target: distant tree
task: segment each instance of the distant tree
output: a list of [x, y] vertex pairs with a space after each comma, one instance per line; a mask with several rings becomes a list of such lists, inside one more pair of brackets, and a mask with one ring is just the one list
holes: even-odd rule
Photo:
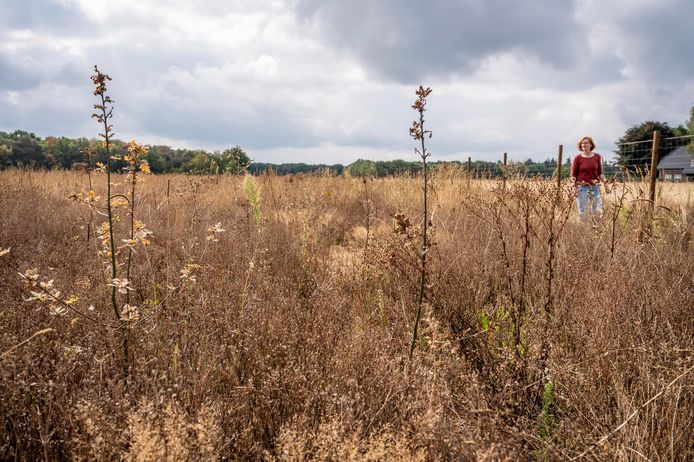
[[[691, 135], [694, 136], [694, 104], [690, 109], [690, 118], [686, 123], [687, 135]], [[690, 154], [694, 155], [694, 137], [688, 142], [687, 148]]]
[[209, 167], [210, 161], [210, 157], [204, 152], [200, 151], [191, 159], [187, 166], [187, 170], [197, 173], [204, 173]]
[[275, 174], [280, 175], [287, 175], [307, 173], [322, 174], [328, 173], [332, 175], [342, 175], [345, 167], [340, 164], [327, 165], [325, 164], [316, 164], [294, 163], [277, 164], [257, 162], [252, 162], [247, 169], [248, 173], [255, 175], [259, 175], [271, 171]]
[[222, 154], [221, 159], [224, 167], [226, 171], [232, 174], [239, 174], [247, 170], [251, 163], [251, 159], [249, 157], [241, 147], [238, 145], [230, 149], [225, 150]]
[[52, 136], [48, 136], [44, 141], [42, 145], [44, 154], [50, 164], [54, 164], [54, 165], [58, 163], [58, 153], [56, 148], [57, 146], [57, 138]]
[[56, 164], [65, 169], [70, 168], [74, 162], [84, 162], [84, 157], [83, 150], [86, 146], [88, 142], [84, 138], [80, 139], [72, 139], [64, 137], [57, 138], [52, 136], [48, 136], [43, 143], [44, 152], [49, 161]]
[[9, 138], [15, 140], [15, 141], [20, 139], [21, 138], [29, 138], [37, 142], [41, 142], [41, 138], [36, 135], [32, 132], [28, 132], [23, 130], [15, 130], [15, 131], [9, 134], [8, 135]]
[[[121, 171], [126, 167], [127, 163], [126, 161], [122, 160], [124, 156], [128, 154], [127, 148], [129, 144], [119, 139], [111, 139], [110, 144], [110, 153], [112, 157], [111, 164], [111, 171]], [[106, 164], [107, 158], [104, 143], [100, 141], [93, 141], [91, 145], [93, 146], [95, 153], [95, 160]]]
[[39, 140], [32, 136], [23, 134], [13, 143], [11, 156], [13, 164], [17, 165], [20, 164], [27, 166], [42, 167], [47, 165], [47, 160], [43, 150], [43, 148]]
[[7, 167], [12, 165], [12, 160], [11, 156], [12, 152], [11, 145], [9, 144], [4, 144], [0, 138], [0, 169], [3, 169]]
[[0, 131], [0, 169], [6, 168], [12, 165], [12, 145], [14, 141], [9, 134], [4, 132]]
[[686, 126], [685, 126], [681, 124], [674, 128], [673, 129], [674, 136], [686, 136], [690, 133], [689, 132]]
[[[161, 159], [162, 165], [162, 172], [177, 172], [182, 171], [182, 166], [190, 160], [185, 158], [180, 150], [175, 150], [168, 146], [164, 145], [156, 145], [149, 148], [148, 155], [155, 159]], [[152, 163], [148, 157], [147, 159], [151, 167], [153, 167]], [[153, 172], [157, 173], [155, 169], [151, 168]]]
[[156, 150], [150, 149], [145, 156], [145, 160], [149, 163], [150, 169], [152, 173], [163, 173], [166, 169], [166, 165], [164, 157], [157, 152]]
[[622, 137], [618, 141], [618, 150], [614, 152], [617, 154], [619, 164], [632, 170], [649, 161], [649, 157], [639, 145], [625, 144], [623, 143], [632, 143], [642, 141], [651, 141], [653, 138], [653, 132], [658, 130], [662, 139], [675, 136], [673, 129], [669, 126], [667, 122], [647, 121], [629, 128]]
[[359, 159], [347, 167], [348, 171], [351, 176], [374, 176], [376, 173], [376, 166], [374, 162], [367, 160]]

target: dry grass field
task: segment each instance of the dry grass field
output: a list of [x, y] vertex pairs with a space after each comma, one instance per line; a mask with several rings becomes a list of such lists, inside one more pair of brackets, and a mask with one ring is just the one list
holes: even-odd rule
[[[503, 190], [498, 182], [469, 180], [462, 171], [448, 170], [435, 174], [431, 192], [431, 236], [424, 312], [412, 361], [407, 357], [417, 304], [422, 225], [421, 178], [408, 177], [368, 180], [327, 176], [251, 177], [148, 176], [139, 182], [134, 217], [153, 233], [133, 247], [128, 309], [119, 324], [111, 304], [111, 278], [97, 231], [106, 219], [88, 205], [69, 196], [89, 189], [86, 172], [0, 171], [0, 250], [11, 249], [0, 258], [0, 460], [259, 460], [278, 461], [543, 460], [694, 461], [694, 203], [692, 184], [660, 184], [652, 227], [648, 227], [647, 185], [623, 184], [607, 197], [604, 219], [595, 226], [578, 223], [571, 195], [545, 180], [512, 179]], [[96, 195], [105, 197], [105, 177], [91, 173]], [[129, 219], [123, 210], [114, 231], [125, 238]], [[128, 333], [127, 363], [123, 348], [123, 331]], [[127, 246], [118, 255], [124, 272]]]

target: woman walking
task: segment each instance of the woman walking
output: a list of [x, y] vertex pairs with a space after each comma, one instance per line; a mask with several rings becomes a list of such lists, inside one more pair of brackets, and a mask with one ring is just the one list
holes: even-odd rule
[[571, 177], [574, 195], [577, 200], [577, 205], [579, 213], [579, 221], [586, 222], [589, 216], [589, 207], [590, 209], [590, 215], [597, 219], [601, 218], [602, 212], [602, 200], [599, 185], [601, 181], [605, 186], [605, 192], [609, 193], [609, 187], [603, 172], [602, 158], [600, 154], [594, 152], [595, 146], [593, 139], [589, 136], [584, 136], [578, 141], [577, 146], [581, 153], [574, 157], [571, 169]]

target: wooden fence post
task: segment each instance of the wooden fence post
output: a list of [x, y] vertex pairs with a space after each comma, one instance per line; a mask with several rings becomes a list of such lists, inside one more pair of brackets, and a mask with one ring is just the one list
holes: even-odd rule
[[654, 216], [656, 195], [657, 166], [659, 161], [659, 154], [660, 132], [658, 129], [653, 132], [652, 153], [650, 169], [649, 194], [649, 207], [646, 226], [646, 233], [650, 235], [652, 228], [652, 221]]
[[470, 187], [471, 180], [472, 174], [472, 170], [471, 157], [468, 157], [467, 167], [468, 177], [468, 190]]
[[507, 159], [507, 154], [508, 153], [504, 152], [503, 157], [502, 176], [502, 188], [505, 189], [506, 185], [506, 179]]
[[557, 189], [559, 190], [561, 189], [562, 175], [563, 149], [563, 145], [560, 144], [558, 147], [557, 164]]
[[657, 167], [659, 160], [659, 151], [660, 135], [660, 131], [657, 130], [653, 132], [652, 155], [650, 169], [649, 199], [651, 204], [651, 211], [655, 210], [654, 209], [656, 188]]

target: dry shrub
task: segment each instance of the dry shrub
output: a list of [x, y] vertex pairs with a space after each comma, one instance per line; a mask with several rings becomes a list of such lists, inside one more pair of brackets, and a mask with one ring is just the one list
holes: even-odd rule
[[123, 427], [119, 416], [107, 413], [105, 403], [97, 403], [84, 401], [77, 404], [74, 413], [74, 418], [76, 426], [72, 440], [73, 448], [73, 457], [77, 460], [113, 460], [118, 459], [121, 453], [125, 450], [127, 439], [127, 433]]
[[316, 430], [311, 429], [305, 422], [297, 422], [283, 427], [277, 440], [276, 447], [277, 455], [267, 454], [269, 461], [278, 462], [338, 461], [414, 461], [425, 461], [424, 451], [410, 449], [407, 438], [396, 434], [388, 428], [367, 438], [363, 438], [360, 431], [348, 431], [340, 422], [338, 418], [334, 417], [326, 419]]
[[128, 426], [124, 429], [120, 418], [104, 414], [103, 407], [90, 402], [83, 402], [78, 405], [75, 412], [76, 430], [72, 440], [74, 451], [70, 457], [81, 460], [116, 460], [120, 458], [130, 461], [159, 461], [216, 460], [220, 459], [224, 442], [219, 423], [218, 413], [211, 404], [205, 404], [196, 413], [189, 416], [176, 404], [170, 403], [163, 407], [148, 403], [142, 404], [130, 411], [123, 417]]

